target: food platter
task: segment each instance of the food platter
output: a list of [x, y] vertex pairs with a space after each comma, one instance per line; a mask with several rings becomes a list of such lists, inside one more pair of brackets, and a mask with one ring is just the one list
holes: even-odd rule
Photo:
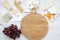
[[[0, 40], [8, 40], [9, 39], [9, 40], [14, 40], [6, 36], [6, 35], [4, 35], [4, 33], [2, 32], [4, 30], [5, 27], [9, 27], [11, 24], [17, 25], [18, 29], [21, 29], [22, 33], [19, 38], [16, 38], [16, 40], [60, 40], [60, 31], [59, 30], [60, 30], [60, 25], [59, 24], [60, 24], [60, 21], [59, 20], [60, 20], [60, 14], [59, 14], [59, 10], [60, 10], [58, 6], [59, 6], [59, 2], [60, 2], [59, 0], [57, 0], [57, 1], [55, 0], [55, 1], [49, 0], [49, 1], [44, 1], [44, 0], [41, 1], [40, 0], [34, 0], [34, 1], [33, 0], [29, 0], [29, 1], [28, 0], [4, 0], [4, 1], [3, 0], [0, 0]], [[30, 13], [31, 10], [29, 10], [35, 6], [36, 7], [36, 5], [40, 7], [37, 9], [37, 13], [36, 14], [35, 13]], [[50, 16], [54, 13], [54, 17], [52, 18], [52, 20], [48, 19], [51, 18]], [[39, 31], [39, 32], [43, 32], [43, 33], [38, 33], [37, 31]], [[33, 39], [34, 37], [36, 37], [36, 39]], [[52, 14], [48, 14], [48, 13], [52, 13]], [[38, 35], [38, 36], [34, 36], [34, 35]], [[44, 27], [41, 27], [41, 25]], [[6, 1], [6, 3], [4, 3]], [[16, 2], [14, 3], [14, 1]], [[53, 2], [51, 3], [51, 1]], [[57, 2], [55, 3], [55, 1]], [[49, 6], [48, 4], [50, 4]], [[52, 7], [50, 7], [51, 5]], [[34, 25], [35, 27], [33, 27]], [[31, 37], [33, 35], [33, 37]], [[45, 6], [46, 3], [46, 6]], [[45, 25], [44, 22], [45, 22]], [[33, 4], [35, 4], [33, 5]], [[19, 7], [21, 7], [19, 8]], [[45, 7], [43, 8], [43, 7]], [[47, 8], [49, 8], [47, 9]], [[43, 21], [43, 20], [45, 20]], [[42, 22], [40, 23], [40, 22]], [[40, 24], [38, 25], [38, 24]], [[31, 32], [29, 33], [29, 32]], [[44, 35], [42, 36], [42, 35]], [[40, 36], [38, 37], [38, 36]], [[8, 1], [8, 2], [7, 2]], [[50, 3], [51, 3], [51, 4]], [[58, 4], [58, 5], [57, 4]], [[17, 5], [17, 6], [16, 6]], [[7, 8], [6, 8], [7, 7]], [[37, 26], [37, 27], [36, 26]], [[36, 28], [36, 29], [35, 29]], [[37, 33], [36, 33], [37, 32]], [[38, 39], [37, 39], [38, 38]]]

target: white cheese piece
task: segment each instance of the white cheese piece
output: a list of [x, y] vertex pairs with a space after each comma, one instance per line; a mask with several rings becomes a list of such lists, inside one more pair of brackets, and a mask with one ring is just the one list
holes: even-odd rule
[[12, 19], [12, 17], [10, 13], [5, 13], [7, 14], [4, 14], [1, 18], [2, 21], [7, 23], [8, 22]]
[[47, 1], [44, 5], [42, 9], [44, 10], [47, 9], [51, 8], [53, 5], [54, 4], [50, 1]]
[[4, 7], [9, 10], [13, 9], [12, 8], [9, 2], [7, 1], [9, 0], [7, 0], [3, 3], [3, 7]]

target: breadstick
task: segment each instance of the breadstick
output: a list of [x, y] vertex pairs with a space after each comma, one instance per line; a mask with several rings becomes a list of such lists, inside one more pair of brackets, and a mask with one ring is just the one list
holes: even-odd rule
[[19, 5], [20, 4], [15, 1], [17, 0], [14, 0], [14, 4], [17, 9], [21, 12], [23, 11], [22, 7]]

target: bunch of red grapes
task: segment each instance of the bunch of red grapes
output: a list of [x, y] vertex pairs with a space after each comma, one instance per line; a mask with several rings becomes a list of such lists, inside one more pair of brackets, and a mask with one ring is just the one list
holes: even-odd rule
[[22, 30], [18, 29], [16, 25], [12, 24], [11, 25], [11, 26], [4, 28], [3, 33], [7, 36], [15, 40], [17, 37], [20, 37], [21, 31]]

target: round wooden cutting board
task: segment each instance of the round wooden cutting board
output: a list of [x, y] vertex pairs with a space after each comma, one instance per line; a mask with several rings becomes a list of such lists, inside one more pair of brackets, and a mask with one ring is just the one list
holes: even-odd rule
[[46, 19], [41, 15], [40, 14], [36, 14], [32, 13], [34, 14], [29, 14], [22, 19], [21, 24], [21, 30], [23, 35], [29, 40], [40, 40], [47, 34], [48, 28], [48, 23]]

